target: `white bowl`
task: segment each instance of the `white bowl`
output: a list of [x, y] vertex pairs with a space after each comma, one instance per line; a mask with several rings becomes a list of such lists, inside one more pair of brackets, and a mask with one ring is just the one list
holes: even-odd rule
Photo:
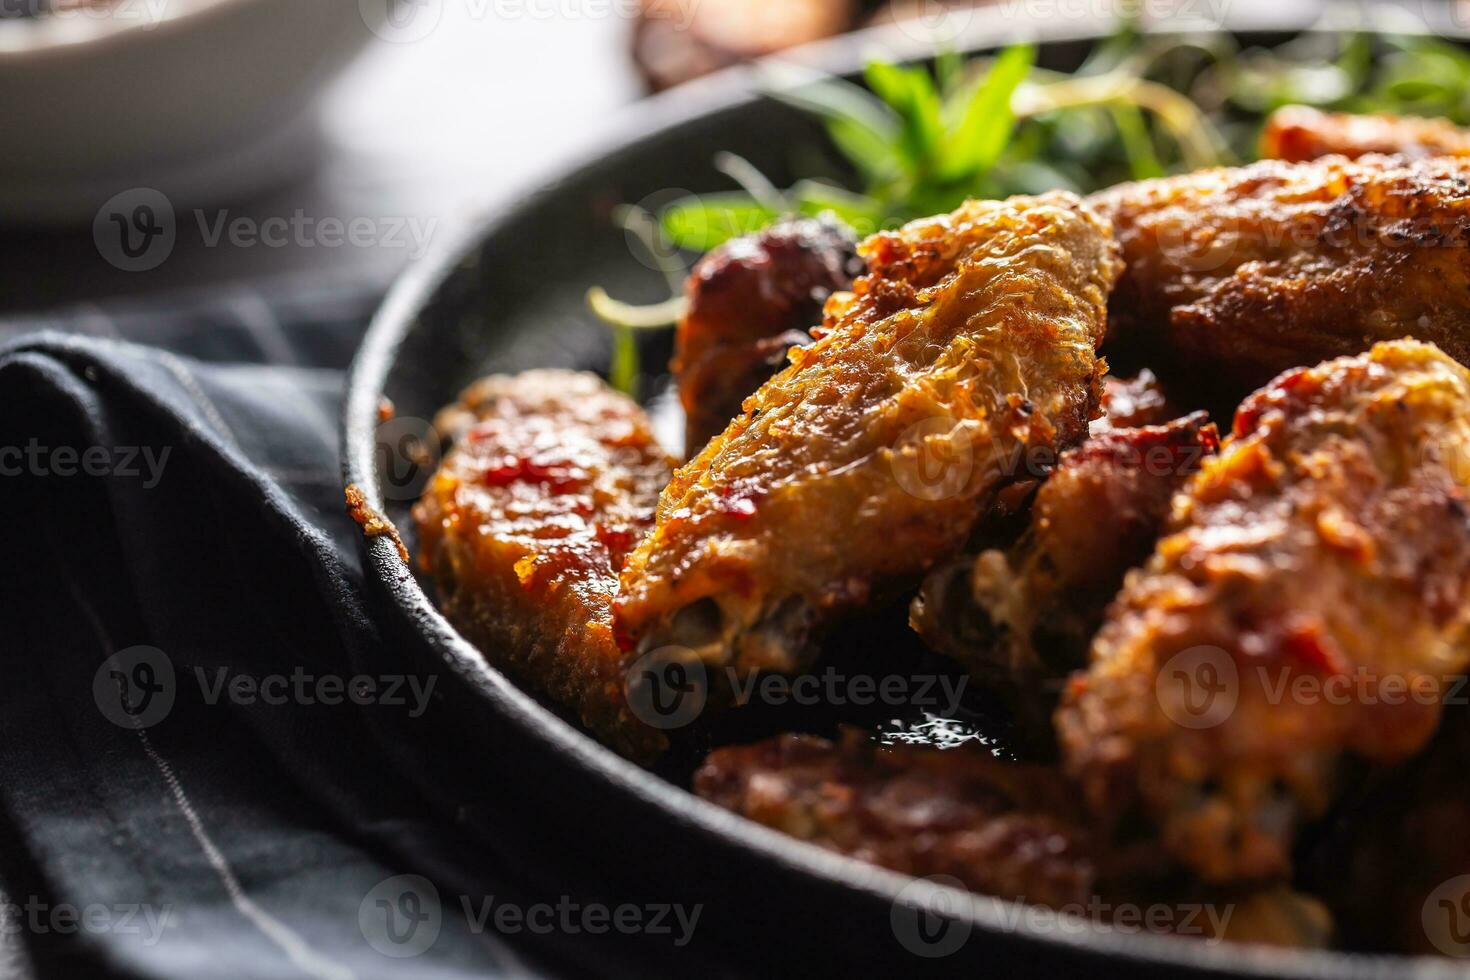
[[344, 0], [116, 0], [108, 6], [0, 21], [0, 120], [4, 120], [5, 150], [0, 155], [0, 217], [33, 221], [89, 221], [103, 201], [134, 186], [159, 189], [177, 204], [204, 205], [238, 198], [304, 171], [313, 162], [314, 97], [372, 36], [388, 3]]

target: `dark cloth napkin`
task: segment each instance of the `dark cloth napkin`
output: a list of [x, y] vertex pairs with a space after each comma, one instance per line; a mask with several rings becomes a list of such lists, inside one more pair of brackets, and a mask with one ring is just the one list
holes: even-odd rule
[[[515, 786], [488, 804], [504, 821], [492, 834], [429, 802], [383, 750], [380, 720], [414, 724], [414, 693], [362, 704], [314, 681], [380, 674], [391, 661], [361, 587], [355, 527], [343, 512], [337, 420], [345, 369], [378, 296], [373, 287], [273, 284], [265, 287], [73, 309], [50, 317], [0, 323], [0, 494], [7, 532], [0, 690], [0, 876], [8, 901], [1, 916], [8, 955], [39, 975], [209, 978], [660, 974], [676, 970], [665, 940], [477, 926], [473, 912], [509, 902], [519, 907], [618, 898], [566, 841], [550, 838], [514, 806]], [[430, 901], [437, 911], [433, 942], [401, 944], [404, 928], [427, 918]], [[280, 689], [296, 675], [306, 678], [305, 696]], [[390, 910], [400, 931], [380, 935]]]

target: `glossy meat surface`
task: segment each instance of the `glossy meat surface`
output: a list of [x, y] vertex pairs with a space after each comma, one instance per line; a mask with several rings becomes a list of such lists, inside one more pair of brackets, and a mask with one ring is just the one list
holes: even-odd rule
[[663, 749], [664, 737], [635, 718], [626, 705], [621, 657], [613, 637], [611, 603], [624, 557], [651, 527], [656, 497], [671, 472], [671, 462], [656, 444], [642, 409], [589, 374], [542, 369], [513, 376], [493, 376], [476, 383], [435, 421], [439, 430], [459, 435], [415, 508], [422, 568], [435, 578], [442, 612], [492, 663], [573, 712], [598, 737], [629, 756], [645, 760]]
[[1091, 201], [1114, 222], [1127, 267], [1112, 297], [1110, 331], [1121, 341], [1149, 351], [1166, 380], [1179, 376], [1240, 398], [1281, 371], [1364, 350], [1374, 342], [1410, 336], [1432, 342], [1463, 363], [1470, 356], [1470, 159], [1440, 158], [1411, 162], [1375, 156], [1354, 162], [1335, 157], [1305, 164], [1270, 161], [1124, 185], [1094, 196]]
[[1470, 373], [1430, 345], [1404, 341], [1377, 345], [1368, 353], [1286, 373], [1242, 404], [1230, 439], [1176, 497], [1165, 533], [1145, 567], [1130, 574], [1092, 647], [1090, 668], [1072, 679], [1055, 720], [1066, 763], [1097, 813], [1108, 823], [1139, 814], [1154, 824], [1167, 851], [1211, 881], [1284, 875], [1296, 829], [1335, 800], [1350, 762], [1398, 764], [1420, 750], [1435, 732], [1448, 677], [1464, 670], [1470, 651], [1470, 526], [1465, 497], [1470, 474]]
[[1144, 369], [1132, 377], [1121, 377], [1111, 374], [1105, 376], [1102, 403], [1102, 414], [1090, 424], [1090, 435], [1096, 436], [1112, 430], [1162, 425], [1185, 414], [1172, 403], [1152, 370]]
[[823, 304], [832, 293], [849, 288], [862, 267], [851, 232], [835, 221], [811, 218], [787, 218], [758, 233], [729, 241], [704, 256], [695, 266], [686, 285], [689, 309], [677, 328], [672, 368], [686, 418], [686, 454], [691, 457], [741, 413], [743, 400], [785, 365], [788, 348], [812, 341], [807, 331], [821, 323]]
[[1299, 162], [1314, 160], [1331, 155], [1340, 155], [1354, 159], [1371, 154], [1400, 155], [1414, 160], [1435, 156], [1470, 156], [1470, 134], [1444, 119], [1386, 115], [1366, 115], [1327, 113], [1305, 106], [1291, 105], [1275, 110], [1268, 118], [1262, 134], [1260, 152], [1262, 158]]
[[746, 402], [747, 410], [676, 474], [659, 500], [658, 525], [624, 567], [616, 615], [624, 644], [639, 653], [668, 648], [714, 672], [801, 669], [811, 661], [813, 630], [878, 594], [913, 583], [932, 565], [958, 551], [999, 490], [1022, 475], [1036, 455], [1050, 455], [1082, 440], [1098, 403], [1102, 366], [1094, 352], [1104, 330], [1106, 293], [1120, 269], [1108, 227], [1071, 194], [968, 203], [957, 211], [874, 236], [860, 247], [872, 271], [829, 308], [830, 328], [815, 345], [793, 351], [792, 362]]
[[1087, 650], [1127, 572], [1148, 560], [1169, 512], [1172, 497], [1218, 446], [1218, 434], [1203, 412], [1161, 426], [1109, 429], [1065, 453], [1034, 499], [1028, 528], [1009, 550], [992, 549], [930, 574], [913, 607], [911, 621], [931, 647], [962, 662], [979, 680], [1017, 688], [1030, 698], [1043, 700], [1049, 683], [1086, 664]]

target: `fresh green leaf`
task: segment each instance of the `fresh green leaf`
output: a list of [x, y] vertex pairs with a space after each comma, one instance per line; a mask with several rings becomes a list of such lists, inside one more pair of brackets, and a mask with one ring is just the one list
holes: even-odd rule
[[1132, 178], [1136, 180], [1147, 179], [1163, 176], [1164, 170], [1158, 159], [1142, 113], [1134, 105], [1117, 105], [1111, 109], [1130, 168]]
[[899, 156], [911, 174], [922, 174], [930, 169], [939, 150], [943, 132], [939, 96], [928, 73], [923, 68], [898, 66], [887, 62], [870, 61], [865, 70], [865, 78], [872, 89], [897, 115], [902, 123], [896, 147]]
[[777, 213], [755, 201], [746, 193], [721, 193], [685, 198], [670, 205], [660, 214], [660, 223], [664, 233], [677, 247], [699, 252], [708, 251], [730, 239], [758, 231], [777, 217]]
[[832, 185], [816, 181], [801, 181], [791, 191], [801, 213], [816, 216], [829, 212], [853, 229], [860, 238], [881, 229], [889, 220], [881, 203], [868, 196], [856, 194]]
[[1011, 135], [1015, 117], [1011, 107], [1011, 97], [1032, 68], [1035, 56], [1034, 45], [1013, 45], [1002, 52], [991, 69], [976, 86], [957, 131], [951, 134], [939, 174], [942, 179], [955, 180], [989, 171], [999, 157]]
[[893, 178], [898, 169], [898, 161], [893, 149], [892, 138], [876, 131], [855, 119], [840, 117], [829, 119], [826, 124], [829, 136], [836, 147], [870, 184]]

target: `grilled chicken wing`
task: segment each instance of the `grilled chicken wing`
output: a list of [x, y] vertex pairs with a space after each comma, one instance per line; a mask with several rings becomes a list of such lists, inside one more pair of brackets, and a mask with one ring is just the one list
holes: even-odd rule
[[829, 330], [746, 402], [746, 411], [678, 472], [659, 500], [657, 526], [624, 566], [616, 613], [622, 641], [639, 653], [668, 650], [672, 659], [697, 659], [713, 669], [797, 671], [810, 662], [813, 630], [885, 589], [913, 583], [927, 568], [958, 550], [995, 495], [1037, 454], [1052, 454], [1081, 440], [1098, 402], [1103, 365], [1094, 353], [1104, 327], [1106, 294], [1120, 269], [1108, 227], [1071, 194], [967, 203], [959, 210], [869, 238], [860, 248], [873, 271], [855, 283], [855, 295], [831, 303]]
[[1201, 386], [1213, 386], [1232, 402], [1285, 369], [1362, 351], [1375, 342], [1409, 335], [1434, 343], [1461, 362], [1470, 361], [1470, 159], [1441, 158], [1412, 162], [1376, 156], [1355, 162], [1334, 158], [1299, 164], [1271, 161], [1130, 184], [1097, 195], [1090, 201], [1113, 220], [1127, 266], [1109, 305], [1112, 339], [1147, 349], [1160, 371], [1182, 373]]
[[[1204, 889], [1163, 862], [1153, 846], [1116, 850], [1099, 845], [1073, 790], [1053, 769], [1002, 762], [980, 749], [876, 746], [851, 729], [836, 744], [807, 735], [784, 735], [754, 745], [717, 749], [695, 776], [695, 790], [701, 796], [750, 819], [827, 849], [913, 876], [951, 876], [973, 892], [1072, 912], [1078, 926], [1109, 931], [1115, 910], [1134, 912], [1145, 906], [1178, 911], [1165, 921], [1152, 917], [1143, 928], [1198, 937], [1305, 947], [1324, 947], [1331, 935], [1331, 918], [1317, 901], [1279, 887], [1235, 893]], [[1118, 928], [1136, 932], [1141, 923], [1125, 924], [1120, 916]]]
[[1440, 720], [1443, 678], [1464, 670], [1470, 660], [1470, 520], [1465, 503], [1470, 474], [1470, 373], [1429, 344], [1403, 341], [1377, 345], [1368, 353], [1286, 373], [1242, 404], [1231, 437], [1176, 498], [1164, 536], [1146, 566], [1130, 574], [1093, 645], [1089, 670], [1073, 677], [1055, 721], [1067, 765], [1105, 821], [1140, 813], [1158, 824], [1164, 848], [1209, 880], [1253, 879], [1285, 873], [1296, 826], [1324, 811], [1341, 787], [1344, 767], [1353, 760], [1400, 763], [1426, 745]]
[[621, 657], [612, 633], [612, 600], [623, 559], [651, 526], [657, 493], [668, 480], [673, 462], [658, 448], [642, 409], [589, 374], [541, 369], [514, 376], [492, 376], [473, 385], [435, 421], [440, 431], [459, 435], [416, 507], [421, 566], [435, 578], [444, 615], [495, 664], [575, 713], [599, 738], [633, 758], [649, 759], [664, 747], [664, 737], [631, 714], [625, 700]]
[[1440, 156], [1470, 156], [1470, 134], [1444, 119], [1393, 116], [1325, 113], [1308, 107], [1292, 105], [1280, 108], [1270, 115], [1263, 130], [1260, 147], [1260, 157], [1296, 162], [1309, 161], [1332, 155], [1341, 155], [1353, 159], [1372, 154], [1396, 154], [1412, 159]]
[[756, 234], [732, 240], [708, 253], [694, 268], [687, 284], [688, 310], [677, 330], [672, 368], [686, 417], [686, 454], [691, 457], [741, 413], [742, 401], [785, 364], [788, 348], [812, 341], [807, 331], [821, 322], [823, 305], [831, 293], [849, 288], [862, 267], [851, 232], [832, 219], [788, 218]]
[[695, 775], [694, 789], [701, 796], [753, 820], [828, 849], [911, 875], [952, 875], [973, 891], [1055, 907], [1086, 903], [1096, 892], [1097, 868], [1083, 814], [1069, 786], [1054, 770], [1004, 763], [980, 748], [941, 750], [909, 746], [877, 747], [856, 730], [848, 730], [838, 745], [814, 736], [786, 735], [753, 745], [717, 749]]
[[978, 679], [1013, 689], [1029, 703], [1045, 704], [1048, 684], [1085, 665], [1088, 647], [1127, 572], [1149, 558], [1168, 513], [1173, 495], [1218, 447], [1218, 433], [1202, 412], [1161, 426], [1107, 430], [1063, 454], [1054, 472], [1036, 494], [1027, 531], [1008, 551], [989, 550], [936, 570], [927, 579], [911, 611], [911, 623], [931, 647], [964, 663]]

